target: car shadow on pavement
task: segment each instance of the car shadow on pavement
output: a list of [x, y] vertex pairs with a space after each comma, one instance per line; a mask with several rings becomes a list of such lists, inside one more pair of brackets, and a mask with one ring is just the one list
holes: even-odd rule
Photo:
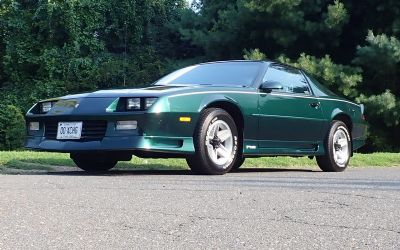
[[[162, 165], [159, 164], [155, 165], [150, 164], [146, 164], [146, 166], [137, 166], [137, 169], [133, 168], [116, 168], [108, 171], [90, 172], [86, 172], [76, 167], [68, 167], [54, 166], [46, 168], [27, 169], [7, 168], [0, 173], [6, 174], [17, 175], [49, 175], [72, 176], [115, 176], [138, 175], [201, 175], [192, 172], [188, 169], [180, 169], [176, 166]], [[229, 172], [228, 175], [231, 175], [247, 173], [260, 173], [283, 172], [320, 172], [314, 169], [290, 168], [243, 168]]]
[[312, 169], [293, 168], [240, 168], [242, 169], [235, 170], [230, 173], [238, 173], [243, 172], [241, 173], [248, 172], [319, 172], [318, 170]]
[[[52, 175], [87, 176], [115, 176], [138, 175], [198, 175], [202, 174], [196, 174], [189, 170], [184, 170], [168, 169], [168, 166], [165, 166], [165, 169], [159, 170], [151, 170], [119, 169], [114, 169], [109, 171], [103, 172], [87, 172], [79, 170], [69, 171], [50, 171], [43, 174]], [[309, 169], [297, 169], [275, 168], [245, 168], [232, 171], [227, 175], [233, 175], [243, 173], [258, 173], [281, 172], [320, 172], [315, 170]]]
[[50, 171], [45, 174], [49, 175], [53, 175], [80, 176], [115, 176], [136, 175], [190, 175], [192, 174], [190, 170], [136, 170], [120, 169], [117, 169], [108, 171], [90, 172], [86, 172], [81, 170], [73, 171]]

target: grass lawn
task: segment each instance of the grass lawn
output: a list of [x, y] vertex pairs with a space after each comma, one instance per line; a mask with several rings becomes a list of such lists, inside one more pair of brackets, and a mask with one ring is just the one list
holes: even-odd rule
[[[58, 166], [69, 167], [75, 167], [74, 163], [70, 159], [68, 154], [25, 151], [0, 151], [0, 170], [11, 169], [38, 170], [51, 170]], [[246, 159], [243, 167], [254, 168], [297, 168], [302, 167], [313, 168], [317, 168], [315, 159], [311, 160], [306, 157], [293, 158], [291, 157], [265, 157], [261, 158]], [[166, 169], [173, 170], [177, 170], [188, 169], [185, 160], [181, 159], [142, 159], [134, 157], [130, 162], [122, 162], [118, 163], [117, 168], [121, 169], [160, 170]], [[350, 167], [387, 167], [400, 166], [400, 153], [374, 153], [372, 154], [355, 154], [350, 161]]]

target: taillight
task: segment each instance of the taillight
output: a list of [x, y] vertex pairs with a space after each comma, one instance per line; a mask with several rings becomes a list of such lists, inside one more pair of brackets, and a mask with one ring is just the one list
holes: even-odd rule
[[362, 120], [366, 120], [366, 118], [364, 114], [365, 108], [363, 104], [360, 104], [361, 118]]

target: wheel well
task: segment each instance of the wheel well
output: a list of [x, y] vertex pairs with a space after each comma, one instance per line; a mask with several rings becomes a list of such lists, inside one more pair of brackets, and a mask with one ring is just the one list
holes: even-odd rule
[[218, 108], [223, 109], [231, 115], [231, 116], [234, 120], [240, 133], [243, 133], [244, 123], [244, 119], [241, 111], [236, 105], [229, 102], [223, 101], [217, 101], [219, 102], [214, 102], [208, 105], [206, 108]]
[[351, 134], [353, 127], [353, 125], [351, 119], [348, 115], [344, 114], [340, 114], [336, 115], [333, 119], [334, 120], [338, 120], [344, 122], [347, 127], [350, 131], [349, 131]]

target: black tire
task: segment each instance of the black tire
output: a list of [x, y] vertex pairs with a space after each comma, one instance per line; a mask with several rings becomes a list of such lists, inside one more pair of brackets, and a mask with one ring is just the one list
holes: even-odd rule
[[78, 167], [83, 170], [89, 172], [100, 172], [107, 171], [111, 169], [117, 164], [118, 160], [116, 160], [111, 157], [102, 156], [97, 154], [71, 154], [71, 158]]
[[[195, 154], [187, 158], [186, 161], [193, 172], [200, 174], [221, 175], [230, 171], [237, 161], [239, 155], [241, 159], [240, 148], [241, 142], [238, 133], [237, 127], [233, 119], [225, 110], [217, 108], [211, 108], [203, 111], [201, 114], [193, 137], [195, 149]], [[229, 144], [221, 140], [217, 137], [206, 141], [207, 135], [212, 127], [219, 127], [215, 124], [219, 124], [222, 123], [225, 128], [229, 128], [231, 137]], [[225, 163], [218, 164], [213, 160], [209, 154], [211, 145], [218, 152], [219, 147], [226, 149], [229, 155], [219, 158], [223, 160], [226, 159]], [[218, 158], [218, 154], [216, 153], [216, 158]], [[210, 144], [212, 140], [213, 145]]]
[[232, 167], [231, 171], [234, 171], [239, 169], [243, 164], [245, 160], [245, 158], [243, 157], [238, 157], [235, 163]]
[[[325, 146], [326, 154], [322, 156], [316, 156], [317, 163], [321, 170], [325, 172], [340, 172], [344, 171], [347, 167], [351, 156], [352, 151], [352, 147], [351, 136], [346, 124], [341, 121], [334, 120], [331, 124], [329, 131], [325, 140]], [[343, 152], [347, 153], [347, 157], [343, 157], [343, 159], [347, 159], [343, 162], [339, 163], [335, 160], [334, 151], [336, 150], [333, 142], [335, 133], [341, 130], [345, 135], [347, 142], [347, 148]], [[342, 151], [341, 146], [337, 146], [341, 148], [337, 149]]]

